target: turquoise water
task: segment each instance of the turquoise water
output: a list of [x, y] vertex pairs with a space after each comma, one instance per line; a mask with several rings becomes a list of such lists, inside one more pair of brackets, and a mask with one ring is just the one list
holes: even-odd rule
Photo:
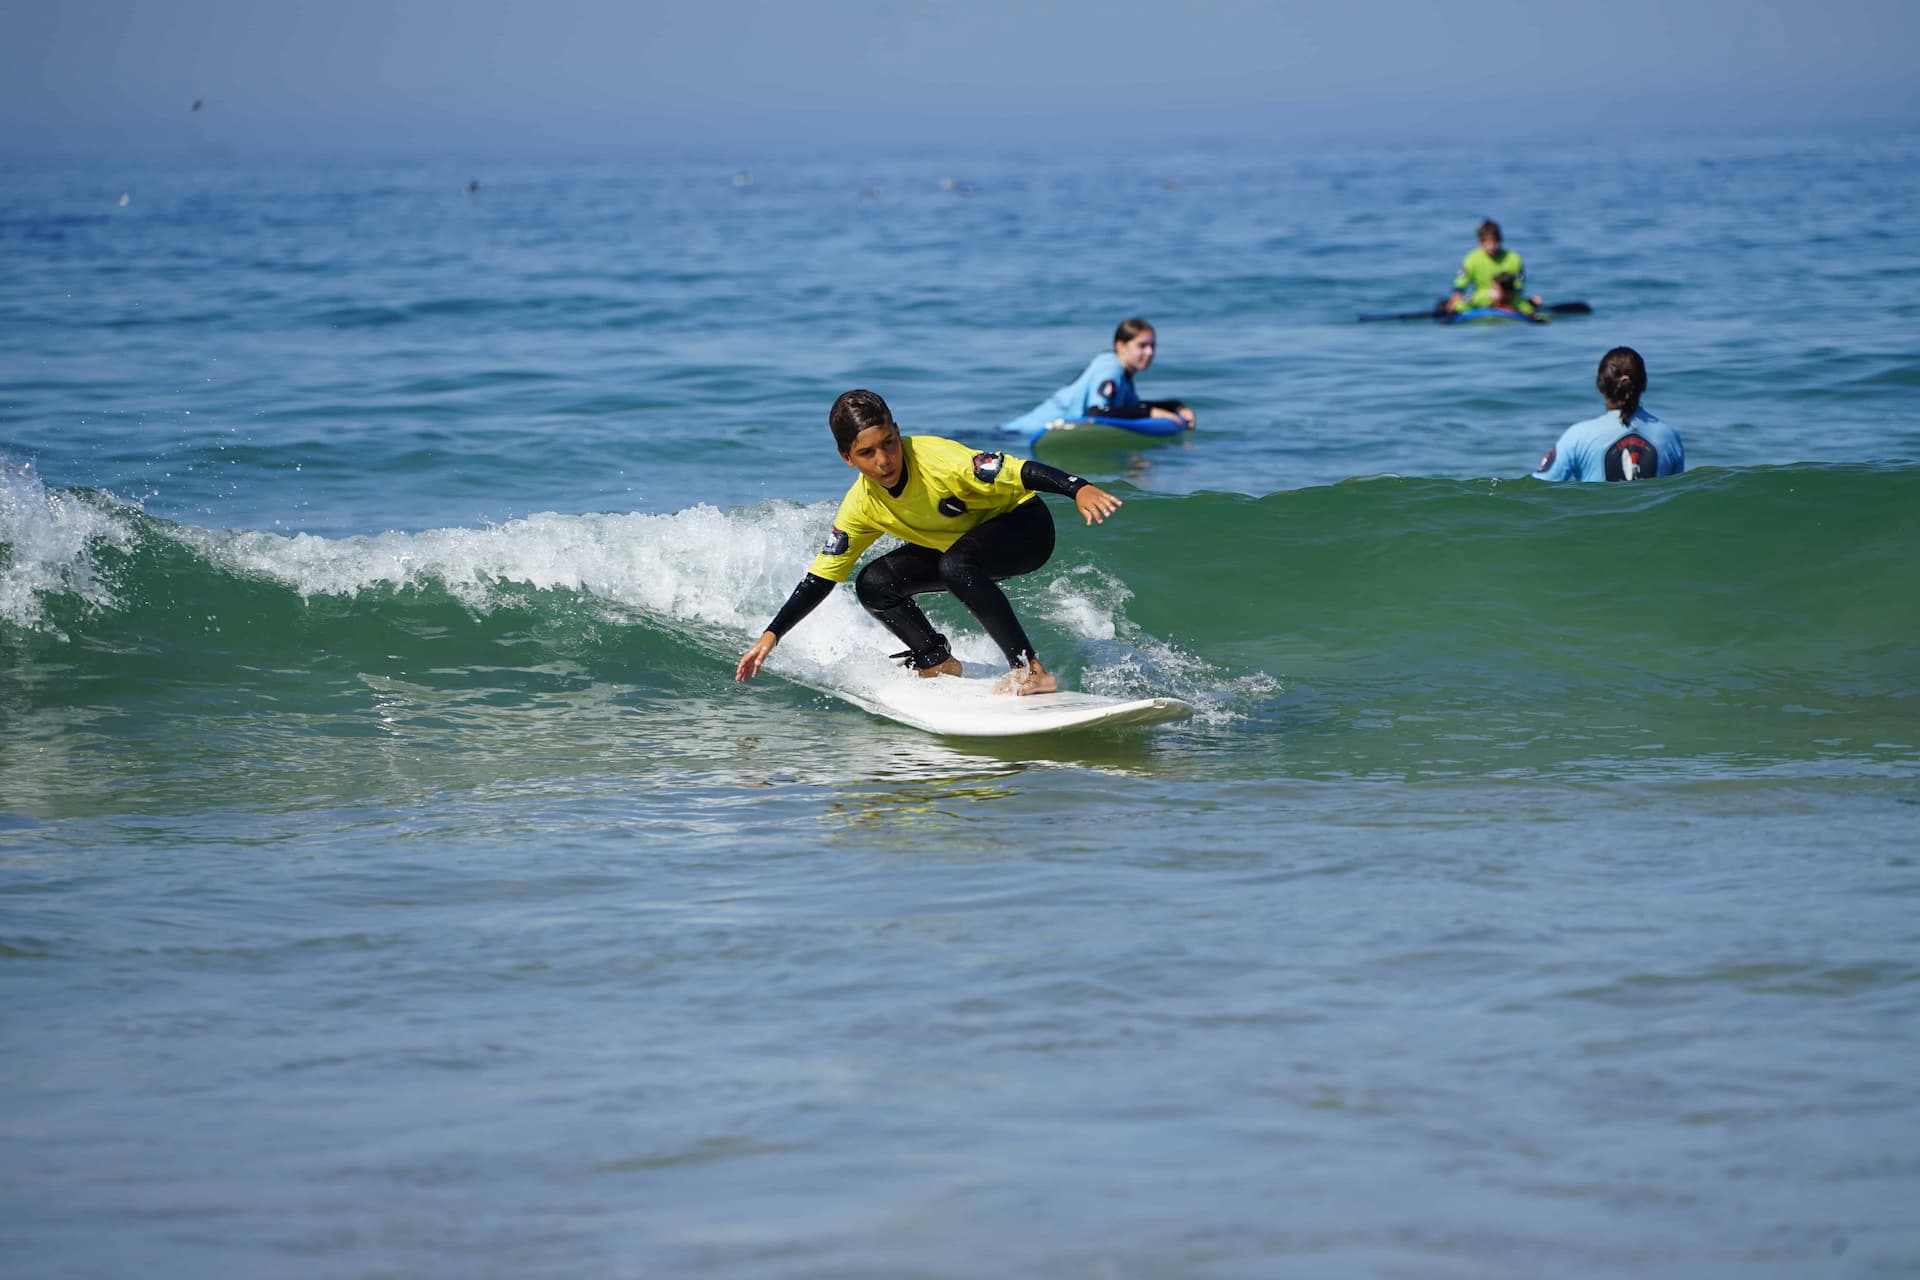
[[[1492, 208], [1468, 148], [1215, 143], [1066, 161], [1044, 152], [13, 156], [0, 165], [0, 1135], [0, 1237], [25, 1274], [1028, 1276], [1884, 1276], [1919, 1268], [1920, 682], [1920, 133], [1706, 135], [1542, 147]], [[1060, 456], [1127, 499], [1097, 530], [1066, 523], [1054, 562], [1011, 590], [1045, 655], [1079, 688], [1188, 698], [1195, 720], [1143, 731], [990, 744], [926, 737], [818, 691], [871, 680], [889, 640], [845, 597], [829, 601], [744, 688], [731, 665], [799, 577], [850, 474], [830, 451], [825, 409], [848, 386], [881, 390], [907, 427], [977, 440], [1073, 376], [1129, 313], [1155, 320], [1163, 349], [1141, 390], [1193, 403], [1201, 430], [1169, 447]], [[1594, 414], [1597, 357], [1623, 341], [1647, 356], [1651, 407], [1681, 428], [1692, 471], [1637, 486], [1541, 486], [1524, 476], [1565, 424]], [[1485, 215], [1501, 217], [1539, 292], [1595, 311], [1531, 329], [1354, 322], [1432, 303]], [[960, 613], [934, 608], [965, 657], [994, 656]]]

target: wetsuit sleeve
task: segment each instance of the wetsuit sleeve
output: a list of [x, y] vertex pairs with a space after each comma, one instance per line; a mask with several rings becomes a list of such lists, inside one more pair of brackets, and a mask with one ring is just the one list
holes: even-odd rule
[[1188, 408], [1184, 403], [1176, 400], [1163, 401], [1138, 401], [1122, 406], [1095, 406], [1096, 416], [1103, 418], [1125, 420], [1136, 420], [1151, 417], [1153, 410], [1160, 409], [1175, 412]]
[[1038, 492], [1048, 492], [1071, 497], [1090, 482], [1036, 460], [1025, 460], [1022, 464], [1020, 478], [1027, 489]]
[[810, 613], [832, 593], [835, 583], [810, 572], [805, 575], [765, 630], [781, 638]]
[[1471, 253], [1463, 259], [1461, 269], [1453, 284], [1453, 291], [1468, 293], [1475, 287], [1476, 283], [1472, 274], [1470, 261]]
[[1119, 385], [1117, 380], [1109, 378], [1101, 381], [1092, 389], [1087, 408], [1088, 413], [1097, 413], [1101, 416], [1129, 416], [1123, 411], [1131, 405], [1116, 405], [1115, 401], [1119, 398]]
[[1568, 448], [1568, 433], [1564, 433], [1555, 445], [1548, 450], [1533, 474], [1537, 478], [1550, 481], [1560, 481], [1573, 478], [1572, 450]]
[[1082, 415], [1134, 417], [1129, 411], [1139, 404], [1140, 398], [1122, 362], [1113, 355], [1104, 354], [1098, 357], [1085, 376], [1089, 383]]

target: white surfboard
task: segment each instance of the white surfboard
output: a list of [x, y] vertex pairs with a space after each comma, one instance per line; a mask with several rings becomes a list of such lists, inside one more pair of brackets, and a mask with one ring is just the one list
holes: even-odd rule
[[924, 678], [907, 671], [889, 672], [886, 678], [855, 688], [827, 688], [831, 693], [873, 713], [933, 734], [974, 737], [1012, 737], [1103, 727], [1140, 725], [1191, 717], [1194, 707], [1178, 698], [1164, 697], [1123, 699], [1066, 690], [1045, 694], [1018, 696], [993, 693], [994, 685], [1005, 672], [968, 662], [965, 676]]

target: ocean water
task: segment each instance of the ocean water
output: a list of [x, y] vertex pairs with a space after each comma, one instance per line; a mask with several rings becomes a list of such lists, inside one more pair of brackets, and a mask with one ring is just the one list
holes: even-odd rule
[[[0, 1250], [20, 1276], [1889, 1276], [1920, 1271], [1920, 133], [1882, 128], [1543, 143], [1496, 193], [1466, 145], [1215, 141], [1113, 153], [906, 148], [436, 154], [184, 150], [0, 158], [0, 1149]], [[1067, 519], [1053, 563], [1010, 588], [1044, 655], [1078, 688], [1188, 698], [1192, 722], [996, 744], [934, 738], [869, 716], [829, 692], [872, 678], [890, 640], [841, 592], [793, 634], [750, 686], [731, 667], [803, 571], [848, 478], [824, 424], [838, 391], [879, 389], [907, 427], [977, 442], [1074, 375], [1132, 313], [1158, 325], [1162, 354], [1140, 389], [1194, 404], [1201, 429], [1166, 448], [1060, 455], [1127, 502], [1098, 529]], [[1593, 366], [1620, 342], [1646, 355], [1652, 407], [1684, 434], [1689, 473], [1634, 486], [1544, 486], [1525, 476], [1563, 426], [1598, 412]], [[1528, 328], [1356, 323], [1432, 303], [1491, 214], [1550, 301], [1588, 300], [1595, 314]], [[933, 606], [965, 657], [995, 654], [962, 613]]]

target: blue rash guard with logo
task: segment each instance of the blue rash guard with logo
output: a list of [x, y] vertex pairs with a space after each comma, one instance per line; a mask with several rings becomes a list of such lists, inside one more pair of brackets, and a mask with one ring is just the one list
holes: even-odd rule
[[1685, 451], [1678, 433], [1668, 424], [1644, 409], [1636, 409], [1629, 424], [1623, 424], [1616, 409], [1568, 427], [1534, 472], [1536, 478], [1552, 481], [1568, 480], [1592, 482], [1639, 479], [1679, 474], [1685, 471]]
[[1095, 416], [1141, 417], [1146, 409], [1136, 391], [1131, 375], [1117, 355], [1110, 351], [1096, 356], [1074, 382], [1054, 393], [1031, 411], [1002, 425], [1001, 432], [1012, 434], [1038, 432], [1056, 421], [1077, 422]]

